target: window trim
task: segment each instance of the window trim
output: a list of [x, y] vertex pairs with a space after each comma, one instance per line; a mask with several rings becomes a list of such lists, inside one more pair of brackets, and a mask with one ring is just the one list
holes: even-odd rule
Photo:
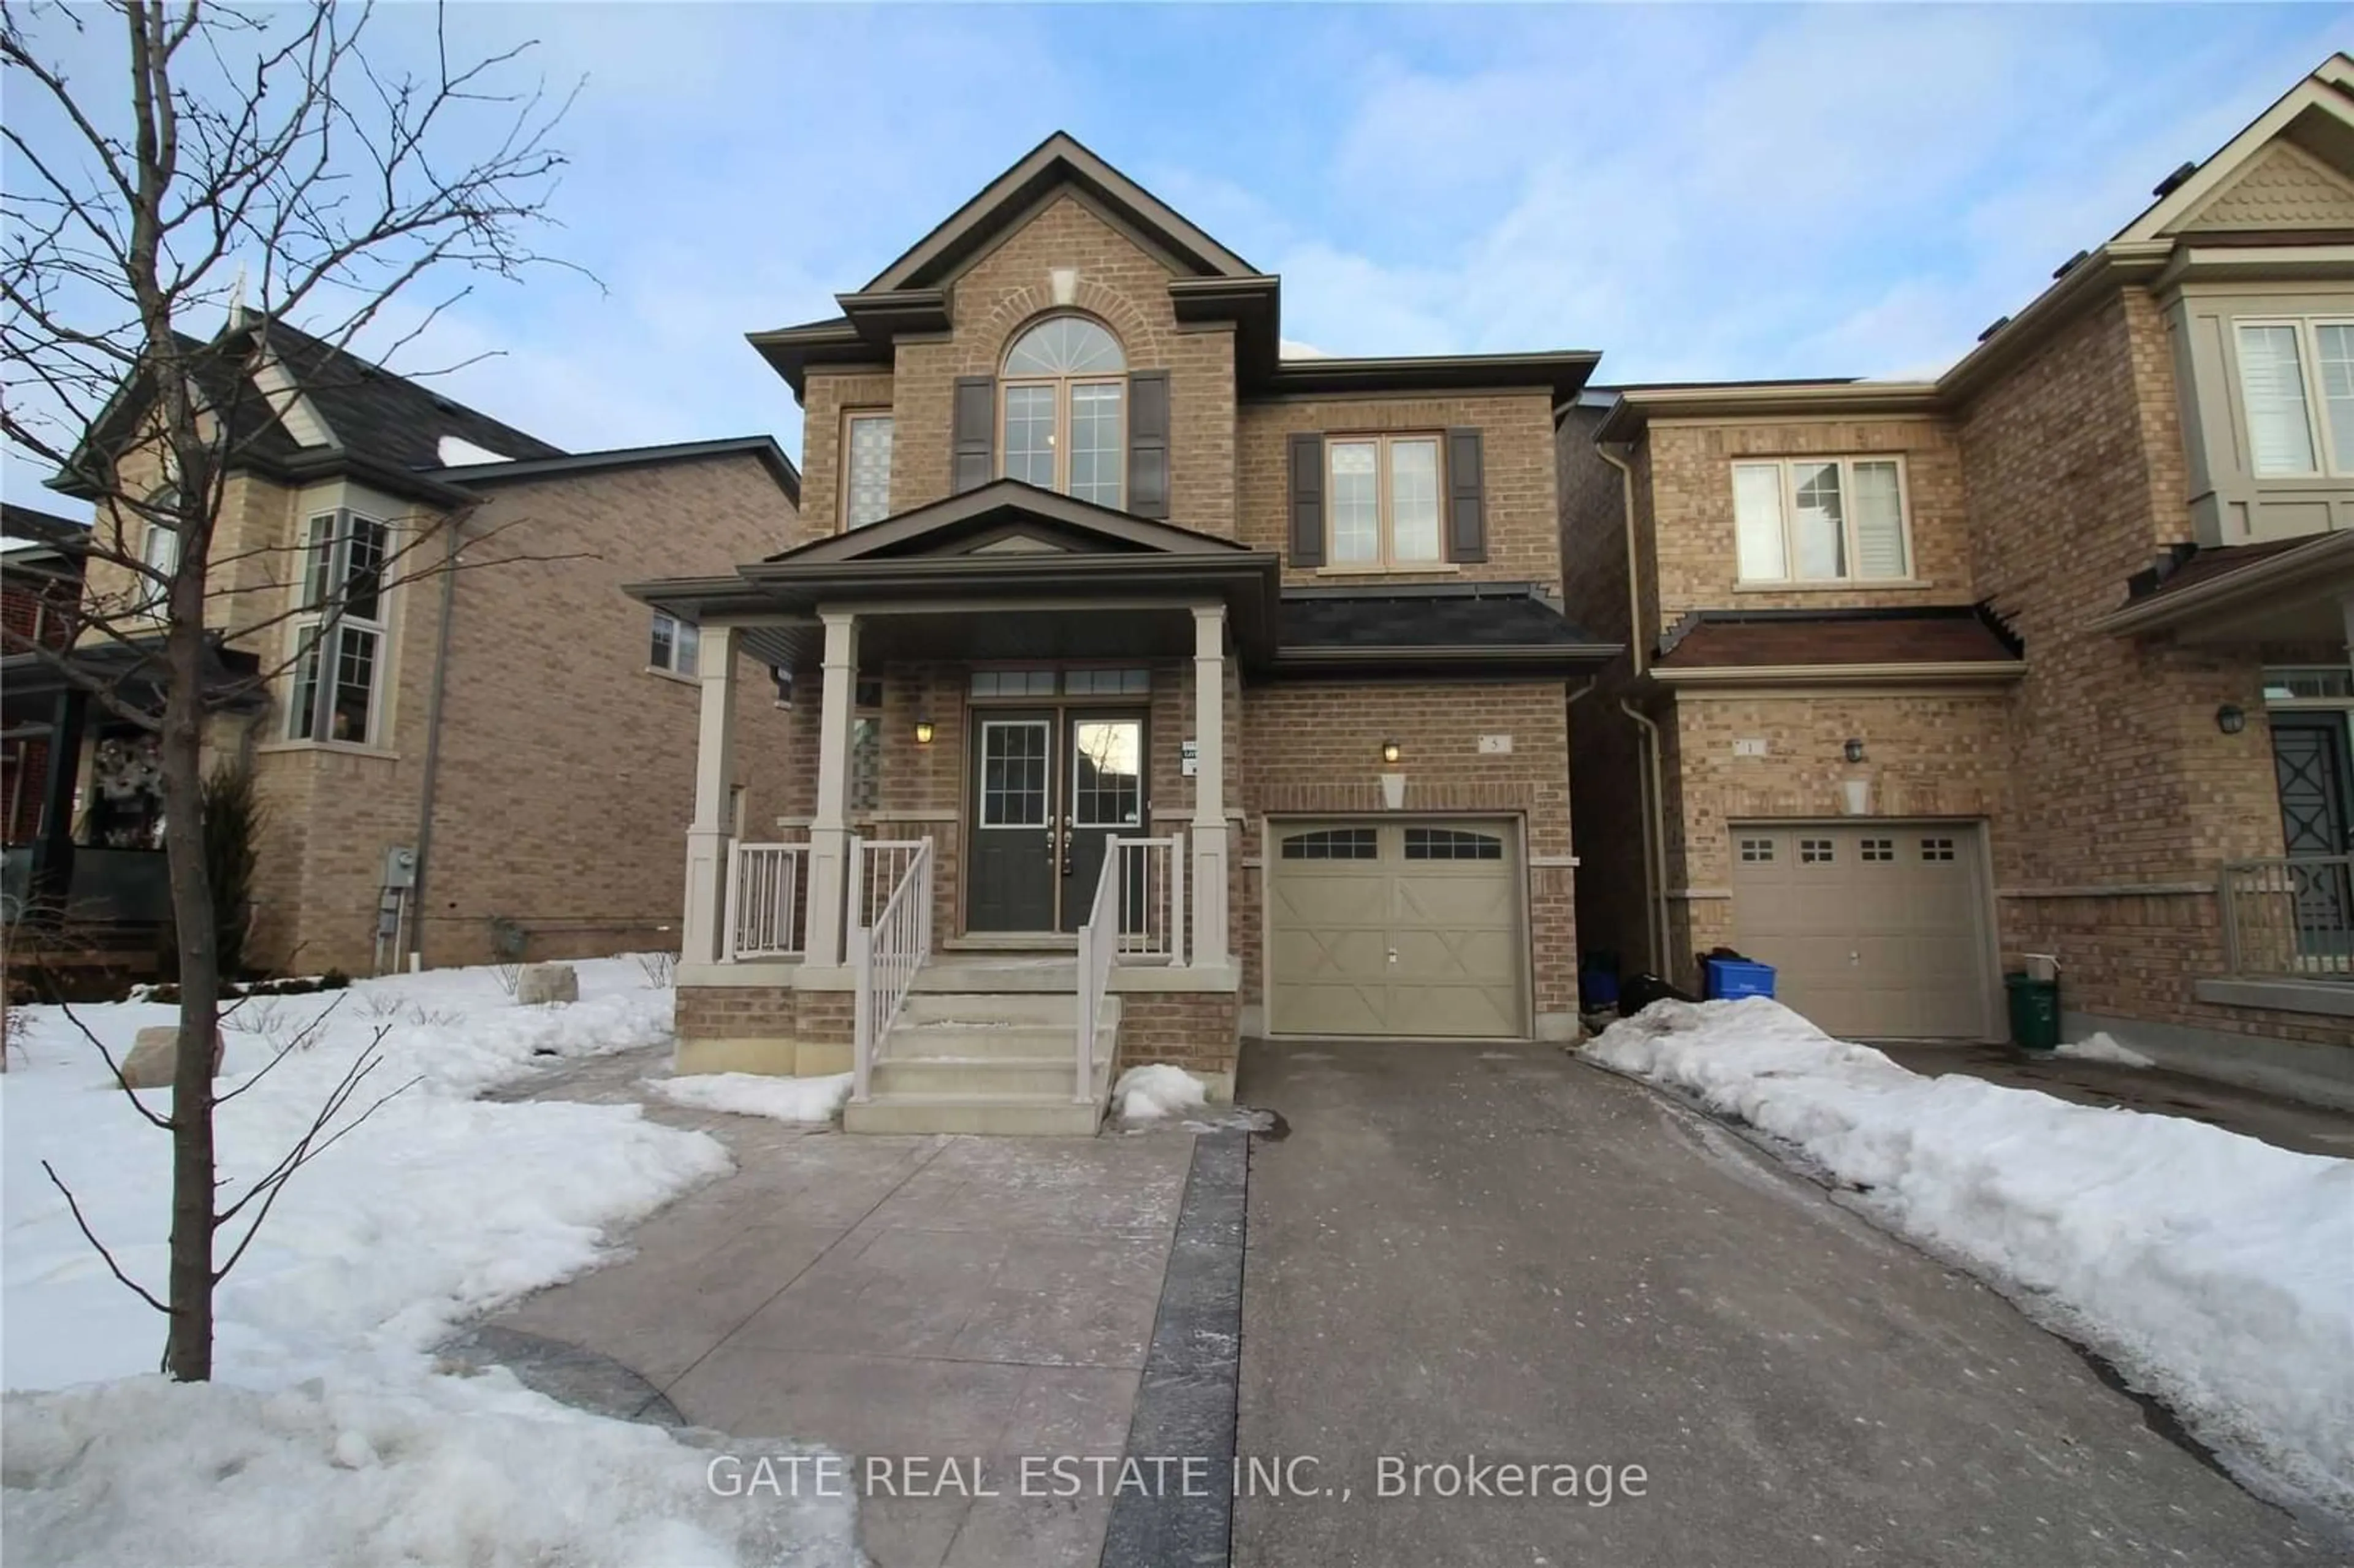
[[890, 473], [885, 468], [884, 514], [863, 523], [854, 520], [852, 514], [854, 496], [853, 474], [854, 432], [858, 422], [879, 419], [893, 426], [893, 439], [896, 452], [896, 411], [892, 406], [867, 405], [845, 408], [841, 411], [837, 453], [838, 490], [837, 520], [840, 532], [847, 533], [858, 527], [869, 525], [890, 516]]
[[[1125, 508], [1129, 484], [1128, 444], [1130, 417], [1127, 345], [1109, 324], [1085, 312], [1056, 311], [1026, 322], [1008, 338], [1000, 363], [995, 415], [996, 471], [1000, 477], [1010, 477], [1008, 436], [1011, 393], [1017, 388], [1042, 387], [1052, 391], [1055, 405], [1053, 433], [1053, 492], [1118, 511]], [[1116, 388], [1119, 412], [1113, 449], [1120, 463], [1118, 496], [1109, 502], [1073, 495], [1070, 487], [1071, 435], [1074, 393], [1077, 388], [1107, 386]], [[1004, 362], [1024, 340], [1054, 321], [1076, 318], [1103, 330], [1121, 354], [1122, 368], [1115, 372], [1089, 372], [1064, 376], [1014, 376], [1004, 372]]]
[[[1894, 452], [1858, 452], [1854, 453], [1735, 457], [1730, 461], [1726, 471], [1732, 504], [1735, 586], [1744, 588], [1871, 588], [1922, 586], [1912, 524], [1912, 494], [1906, 454]], [[1842, 557], [1849, 569], [1842, 577], [1808, 577], [1797, 575], [1798, 553], [1794, 531], [1796, 508], [1796, 465], [1835, 463], [1840, 471]], [[1895, 471], [1903, 570], [1895, 577], [1864, 577], [1855, 570], [1859, 557], [1853, 472], [1856, 464], [1891, 463]], [[1774, 579], [1744, 576], [1741, 566], [1738, 472], [1741, 468], [1771, 466], [1778, 470], [1784, 576]]]
[[[2340, 327], [2354, 331], [2354, 313], [2335, 312], [2306, 315], [2259, 314], [2230, 317], [2231, 389], [2239, 434], [2244, 443], [2249, 478], [2258, 483], [2296, 483], [2354, 478], [2354, 451], [2338, 452], [2327, 410], [2327, 388], [2321, 378], [2317, 332], [2321, 327]], [[2314, 455], [2315, 466], [2305, 470], [2270, 473], [2258, 471], [2241, 343], [2243, 328], [2289, 328], [2295, 333], [2309, 451]]]
[[[398, 556], [396, 524], [346, 505], [304, 510], [297, 552], [298, 568], [291, 584], [292, 612], [288, 619], [287, 711], [279, 743], [290, 747], [325, 747], [390, 755], [387, 736], [397, 607], [389, 567]], [[375, 638], [366, 733], [358, 739], [333, 735], [334, 701], [341, 661], [343, 633], [349, 629], [371, 633]], [[352, 616], [340, 603], [350, 584], [349, 551], [358, 525], [365, 524], [381, 532], [375, 616]], [[321, 519], [333, 520], [323, 594], [317, 605], [308, 604], [313, 573], [313, 529]], [[293, 699], [301, 690], [305, 652], [314, 648], [321, 666], [310, 704], [313, 734], [299, 733], [301, 712]]]
[[[1412, 429], [1331, 432], [1323, 436], [1323, 462], [1324, 564], [1320, 570], [1335, 574], [1437, 571], [1456, 569], [1447, 554], [1448, 499], [1447, 440], [1444, 430]], [[1434, 448], [1437, 553], [1427, 559], [1401, 560], [1395, 556], [1391, 450], [1399, 442], [1427, 442]], [[1376, 447], [1376, 523], [1378, 555], [1374, 560], [1342, 560], [1337, 549], [1333, 460], [1337, 447], [1371, 442]]]
[[[646, 667], [649, 672], [684, 681], [693, 682], [700, 680], [700, 629], [698, 624], [657, 608], [652, 610], [648, 625], [648, 660]], [[666, 620], [673, 628], [670, 657], [667, 662], [652, 659], [652, 633]], [[693, 668], [681, 668], [679, 657], [684, 643], [676, 634], [680, 628], [694, 633], [695, 661]]]

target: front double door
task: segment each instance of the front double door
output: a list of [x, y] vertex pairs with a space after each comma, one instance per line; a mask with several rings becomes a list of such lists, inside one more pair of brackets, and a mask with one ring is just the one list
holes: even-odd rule
[[1076, 708], [1002, 710], [976, 707], [972, 713], [971, 795], [969, 804], [970, 879], [966, 909], [967, 930], [995, 933], [1076, 931], [1087, 916], [1110, 838], [1147, 833], [1146, 721], [1140, 713]]

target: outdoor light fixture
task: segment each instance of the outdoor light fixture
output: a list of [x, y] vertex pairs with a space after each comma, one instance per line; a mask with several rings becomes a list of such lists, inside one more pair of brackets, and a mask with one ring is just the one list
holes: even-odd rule
[[928, 717], [918, 717], [914, 724], [914, 736], [917, 746], [928, 746], [934, 738], [935, 729], [933, 721]]
[[1400, 744], [1393, 738], [1383, 742], [1381, 750], [1382, 760], [1386, 764], [1394, 765], [1400, 761], [1402, 754]]
[[2243, 707], [2233, 704], [2224, 704], [2216, 710], [2216, 722], [2221, 732], [2226, 735], [2238, 735], [2243, 731], [2246, 722], [2246, 716]]
[[1859, 764], [1864, 761], [1866, 755], [1864, 742], [1860, 738], [1850, 738], [1845, 741], [1843, 749], [1845, 759], [1849, 764]]

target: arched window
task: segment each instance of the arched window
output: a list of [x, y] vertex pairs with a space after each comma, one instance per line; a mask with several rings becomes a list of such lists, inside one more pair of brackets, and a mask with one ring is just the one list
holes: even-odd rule
[[1005, 475], [1108, 507], [1120, 507], [1123, 499], [1125, 359], [1118, 341], [1101, 325], [1082, 316], [1058, 315], [1036, 323], [1013, 343], [1004, 360], [1002, 448]]

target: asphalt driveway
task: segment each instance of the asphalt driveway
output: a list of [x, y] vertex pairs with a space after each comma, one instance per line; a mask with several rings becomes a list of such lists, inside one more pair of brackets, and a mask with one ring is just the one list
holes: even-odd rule
[[[1262, 1479], [1236, 1502], [1234, 1562], [1255, 1568], [1363, 1564], [1780, 1564], [2256, 1565], [2344, 1562], [2346, 1547], [2240, 1489], [2077, 1354], [1991, 1291], [1880, 1232], [1717, 1125], [1550, 1047], [1259, 1044], [1246, 1051], [1237, 1098], [1284, 1117], [1288, 1136], [1252, 1139], [1237, 1449]], [[1556, 1496], [1563, 1475], [1488, 1470], [1479, 1486], [1542, 1492], [1539, 1498], [1437, 1494], [1473, 1484], [1466, 1461], [1574, 1466], [1577, 1497]]]

